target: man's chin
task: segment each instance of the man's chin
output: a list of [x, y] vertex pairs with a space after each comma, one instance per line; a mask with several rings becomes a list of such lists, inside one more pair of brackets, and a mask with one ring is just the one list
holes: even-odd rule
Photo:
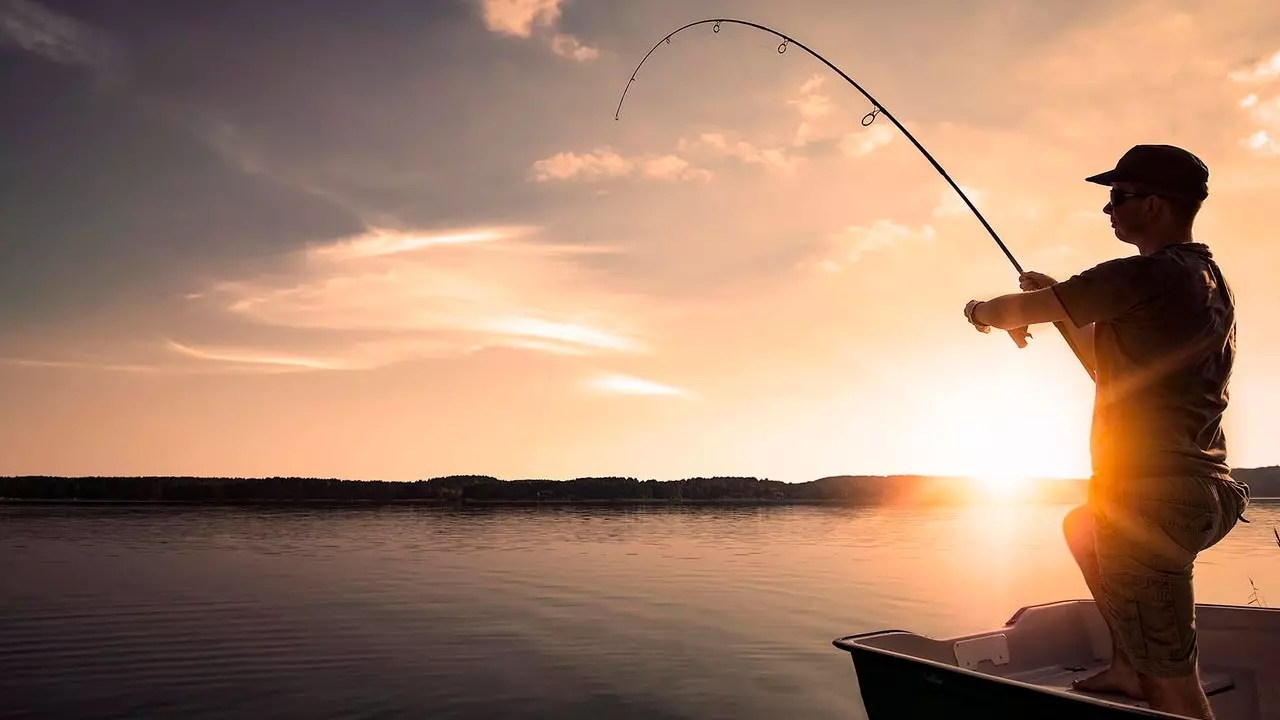
[[1117, 239], [1122, 242], [1126, 244], [1132, 245], [1136, 247], [1138, 246], [1137, 242], [1126, 234], [1119, 230], [1115, 230], [1114, 233]]

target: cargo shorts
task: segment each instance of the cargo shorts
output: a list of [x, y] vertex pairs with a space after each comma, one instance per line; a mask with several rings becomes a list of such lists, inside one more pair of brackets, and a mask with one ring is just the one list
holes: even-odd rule
[[1102, 591], [1099, 605], [1122, 648], [1138, 672], [1159, 678], [1189, 675], [1196, 666], [1198, 655], [1192, 575], [1194, 561], [1200, 552], [1216, 544], [1231, 531], [1249, 503], [1248, 487], [1233, 480], [1211, 477], [1170, 477], [1116, 482], [1090, 481], [1089, 492]]

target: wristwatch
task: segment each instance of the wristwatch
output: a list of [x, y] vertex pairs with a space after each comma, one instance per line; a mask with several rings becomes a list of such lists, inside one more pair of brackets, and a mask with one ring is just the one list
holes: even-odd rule
[[966, 320], [971, 324], [979, 331], [985, 333], [990, 333], [991, 326], [982, 323], [976, 320], [974, 316], [976, 309], [983, 302], [976, 300], [972, 300], [966, 305], [964, 313]]

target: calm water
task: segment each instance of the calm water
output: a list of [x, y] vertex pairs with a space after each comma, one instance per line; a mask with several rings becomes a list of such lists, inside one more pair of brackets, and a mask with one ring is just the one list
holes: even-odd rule
[[[944, 635], [1002, 624], [1018, 606], [1086, 595], [1059, 535], [1066, 506], [976, 506], [950, 509], [744, 508], [564, 508], [469, 510], [418, 508], [292, 510], [0, 506], [0, 717], [183, 718], [863, 718], [850, 658], [829, 644], [840, 635], [892, 627]], [[1252, 520], [1201, 558], [1196, 579], [1200, 601], [1244, 604], [1252, 593], [1249, 578], [1280, 604], [1280, 551], [1271, 535], [1280, 506], [1255, 506]]]

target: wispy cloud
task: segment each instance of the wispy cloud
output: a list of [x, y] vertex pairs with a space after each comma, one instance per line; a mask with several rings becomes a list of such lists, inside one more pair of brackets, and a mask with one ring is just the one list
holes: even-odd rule
[[933, 242], [936, 237], [936, 230], [928, 224], [917, 227], [910, 227], [885, 219], [880, 219], [867, 226], [857, 225], [848, 226], [829, 238], [830, 251], [811, 265], [822, 271], [835, 272], [860, 261], [867, 254], [913, 242]]
[[1247, 137], [1241, 140], [1241, 144], [1258, 156], [1276, 156], [1280, 154], [1280, 95], [1261, 101], [1257, 94], [1251, 93], [1240, 101], [1240, 106], [1248, 111], [1251, 122], [1258, 128]]
[[[829, 273], [838, 272], [877, 252], [910, 244], [935, 242], [939, 233], [933, 222], [945, 223], [954, 218], [969, 216], [971, 211], [948, 184], [940, 188], [939, 199], [929, 214], [933, 221], [914, 226], [887, 219], [879, 219], [867, 225], [849, 225], [830, 235], [821, 251], [815, 256], [799, 262], [800, 269]], [[977, 205], [984, 193], [976, 188], [961, 186], [966, 195]]]
[[156, 365], [109, 362], [99, 362], [80, 360], [57, 360], [14, 357], [0, 357], [0, 365], [19, 367], [59, 369], [86, 369], [90, 370], [135, 373], [153, 373], [165, 371], [163, 367]]
[[590, 390], [604, 394], [627, 395], [669, 396], [688, 396], [687, 391], [654, 381], [630, 375], [611, 373], [597, 375], [586, 380], [585, 384]]
[[851, 157], [861, 157], [869, 154], [878, 148], [888, 145], [897, 134], [896, 129], [888, 125], [874, 124], [864, 130], [845, 134], [838, 142], [838, 148], [845, 155]]
[[272, 366], [296, 369], [321, 370], [352, 369], [363, 367], [372, 367], [377, 365], [366, 365], [351, 358], [328, 358], [279, 353], [257, 348], [196, 347], [172, 341], [168, 341], [168, 347], [177, 353], [191, 358], [237, 364]]
[[599, 49], [582, 43], [579, 39], [572, 35], [560, 33], [551, 38], [550, 45], [553, 52], [562, 57], [580, 62], [597, 59], [599, 55]]
[[1262, 156], [1280, 156], [1280, 140], [1273, 136], [1266, 130], [1259, 130], [1242, 140], [1242, 144], [1256, 154]]
[[82, 66], [97, 70], [109, 69], [115, 62], [118, 55], [115, 43], [103, 33], [69, 16], [60, 14], [40, 4], [26, 0], [0, 0], [0, 48], [12, 47], [32, 53], [52, 62]]
[[609, 148], [600, 148], [586, 153], [562, 152], [536, 161], [532, 167], [532, 178], [539, 182], [572, 180], [587, 181], [600, 181], [637, 175], [647, 179], [674, 181], [709, 181], [713, 176], [711, 171], [693, 166], [688, 160], [673, 154], [661, 155], [646, 155], [626, 157]]
[[827, 79], [822, 75], [815, 74], [802, 84], [796, 97], [788, 99], [786, 103], [798, 110], [800, 121], [792, 142], [795, 147], [802, 147], [821, 140], [834, 139], [837, 150], [849, 157], [862, 157], [889, 143], [897, 132], [889, 124], [874, 124], [849, 131], [850, 122], [842, 116], [836, 116], [831, 98], [822, 91]]
[[361, 236], [315, 246], [309, 251], [313, 257], [334, 260], [355, 259], [412, 252], [439, 245], [454, 245], [487, 242], [513, 237], [531, 232], [532, 228], [480, 228], [455, 232], [418, 234], [374, 229]]
[[[964, 202], [962, 198], [948, 185], [941, 186], [939, 199], [932, 212], [934, 218], [939, 219], [960, 216], [969, 216], [972, 211]], [[980, 206], [985, 193], [981, 190], [963, 185], [959, 186], [964, 193], [975, 206]]]
[[1237, 70], [1229, 74], [1230, 79], [1239, 83], [1253, 83], [1266, 82], [1280, 79], [1280, 50], [1277, 50], [1273, 55], [1251, 67]]
[[412, 232], [377, 229], [357, 237], [312, 246], [296, 254], [282, 271], [219, 282], [191, 297], [242, 321], [314, 333], [320, 352], [296, 343], [292, 347], [239, 343], [213, 345], [174, 340], [168, 345], [171, 352], [208, 361], [319, 370], [367, 369], [410, 360], [454, 356], [496, 346], [567, 355], [646, 352], [649, 348], [640, 336], [639, 311], [632, 299], [597, 285], [572, 258], [584, 252], [611, 252], [617, 249], [556, 246], [531, 240], [532, 229], [523, 227], [488, 227], [439, 232]]
[[679, 151], [686, 152], [708, 149], [722, 156], [734, 158], [748, 165], [758, 165], [784, 172], [794, 172], [799, 168], [800, 159], [792, 155], [783, 147], [762, 148], [742, 140], [730, 140], [725, 134], [717, 132], [705, 132], [693, 140], [681, 139], [678, 146]]
[[[528, 39], [532, 37], [537, 29], [554, 30], [562, 14], [561, 9], [562, 0], [481, 0], [481, 10], [486, 27], [491, 31], [508, 36]], [[598, 58], [599, 49], [586, 44], [571, 34], [557, 32], [546, 38], [550, 48], [556, 55], [577, 61], [586, 61]]]
[[133, 374], [178, 375], [269, 374], [321, 369], [326, 366], [321, 359], [301, 357], [290, 358], [259, 353], [195, 348], [168, 341], [161, 344], [161, 350], [169, 350], [168, 354], [151, 352], [152, 360], [147, 362], [130, 362], [96, 359], [64, 359], [21, 357], [0, 357], [0, 366], [34, 369], [71, 370]]
[[830, 114], [832, 110], [830, 98], [819, 91], [826, 80], [821, 75], [814, 75], [801, 86], [798, 97], [788, 100], [788, 104], [796, 107], [801, 117], [801, 121], [792, 143], [797, 146], [802, 146], [812, 139], [815, 131], [814, 122]]

